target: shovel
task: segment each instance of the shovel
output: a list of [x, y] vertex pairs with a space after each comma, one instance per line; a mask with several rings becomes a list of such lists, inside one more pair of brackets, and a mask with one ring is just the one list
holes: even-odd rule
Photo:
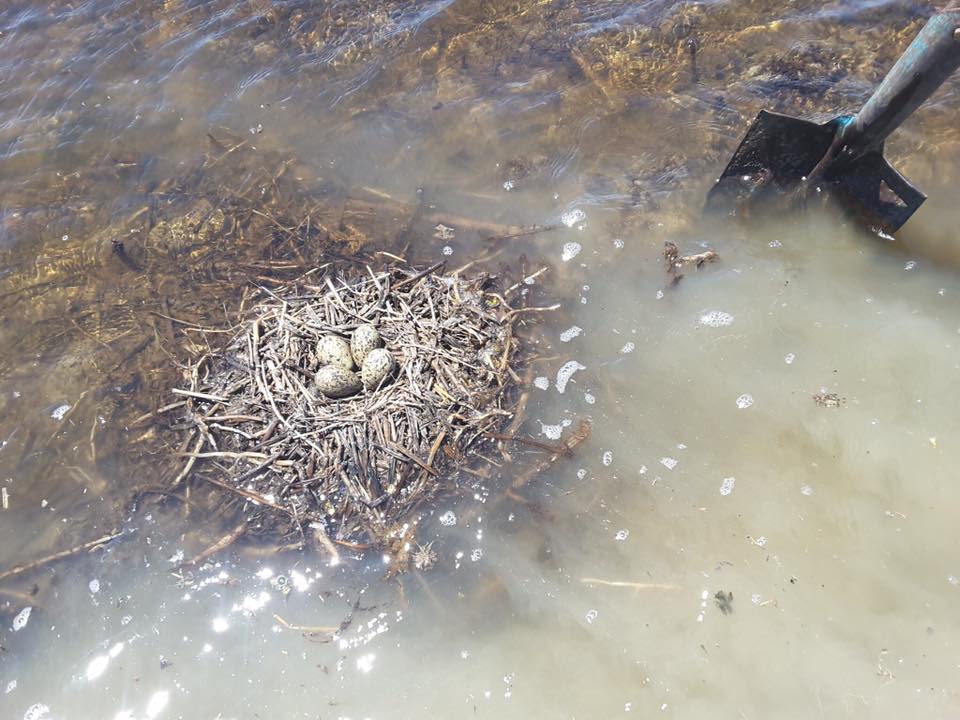
[[960, 8], [955, 5], [931, 18], [856, 116], [844, 115], [822, 124], [764, 110], [759, 113], [720, 178], [708, 193], [707, 210], [743, 216], [759, 205], [770, 204], [777, 209], [803, 207], [811, 197], [827, 192], [873, 230], [892, 233], [899, 229], [927, 198], [883, 158], [884, 140], [946, 80], [960, 64]]

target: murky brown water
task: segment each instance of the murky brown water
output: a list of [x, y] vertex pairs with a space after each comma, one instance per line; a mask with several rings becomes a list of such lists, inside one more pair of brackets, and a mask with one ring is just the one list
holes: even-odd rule
[[[0, 583], [0, 715], [13, 718], [496, 717], [960, 717], [960, 574], [955, 523], [958, 420], [954, 400], [960, 340], [960, 255], [956, 250], [960, 83], [955, 79], [890, 142], [889, 155], [931, 198], [894, 242], [880, 241], [828, 216], [742, 229], [700, 219], [703, 196], [759, 107], [818, 117], [856, 109], [932, 10], [923, 2], [349, 2], [8, 2], [0, 12], [0, 307], [0, 489], [0, 570], [123, 528], [128, 533], [103, 549]], [[569, 227], [506, 245], [497, 260], [554, 267], [546, 292], [565, 302], [549, 323], [527, 433], [545, 440], [586, 417], [595, 429], [577, 457], [538, 478], [527, 493], [549, 516], [489, 494], [437, 506], [427, 525], [441, 560], [433, 571], [387, 585], [379, 557], [351, 558], [332, 568], [315, 555], [253, 558], [235, 553], [179, 579], [169, 569], [223, 534], [216, 520], [143, 496], [131, 512], [130, 491], [170, 466], [149, 426], [129, 421], [163, 403], [190, 350], [218, 338], [206, 329], [234, 320], [245, 289], [355, 248], [359, 236], [316, 229], [363, 200], [390, 210], [357, 222], [374, 248], [403, 249], [413, 260], [467, 262], [489, 250], [475, 227], [566, 221]], [[661, 252], [667, 239], [688, 253], [710, 246], [722, 258], [668, 290]], [[556, 372], [570, 360], [583, 366], [560, 393]], [[309, 214], [313, 231], [292, 235], [276, 228]], [[432, 237], [438, 217], [454, 217], [452, 240]], [[332, 640], [321, 629], [351, 620]]]

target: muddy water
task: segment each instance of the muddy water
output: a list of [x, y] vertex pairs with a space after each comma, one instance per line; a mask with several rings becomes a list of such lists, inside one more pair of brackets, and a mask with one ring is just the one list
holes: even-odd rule
[[[0, 562], [4, 569], [124, 528], [112, 544], [0, 584], [0, 710], [8, 718], [503, 717], [960, 717], [960, 578], [955, 521], [958, 422], [953, 400], [960, 338], [960, 257], [955, 250], [958, 86], [954, 81], [897, 136], [890, 153], [931, 198], [896, 241], [879, 240], [828, 214], [741, 227], [698, 218], [703, 195], [757, 108], [817, 115], [855, 108], [929, 13], [926, 3], [426, 2], [422, 3], [94, 2], [13, 3], [0, 10], [3, 217], [2, 476], [7, 508], [0, 511]], [[215, 265], [198, 251], [158, 253], [130, 218], [146, 205], [154, 228], [213, 187], [237, 187], [230, 159], [197, 165], [244, 141], [254, 167], [292, 156], [305, 194], [367, 189], [449, 215], [504, 224], [564, 222], [564, 228], [504, 247], [499, 260], [552, 266], [547, 294], [562, 297], [563, 309], [548, 319], [526, 433], [548, 441], [588, 418], [594, 426], [590, 442], [525, 488], [526, 504], [504, 500], [496, 484], [430, 510], [423, 535], [440, 557], [434, 570], [385, 584], [381, 557], [348, 556], [332, 567], [319, 556], [229, 554], [188, 574], [170, 570], [223, 532], [215, 522], [178, 503], [129, 505], [130, 448], [144, 447], [142, 469], [161, 464], [142, 428], [127, 427], [126, 406], [145, 407], [170, 382], [168, 350], [186, 342], [187, 331], [157, 323], [157, 312], [215, 326], [233, 311], [229, 293], [198, 310], [188, 301], [244, 263], [235, 289], [249, 280], [248, 237], [220, 245]], [[489, 249], [468, 226], [452, 223], [454, 236], [440, 241], [422, 227], [410, 250], [416, 259], [467, 262]], [[667, 239], [689, 254], [711, 247], [721, 258], [669, 287], [661, 252]], [[136, 269], [103, 249], [120, 236]], [[557, 373], [571, 361], [577, 369], [564, 385]]]

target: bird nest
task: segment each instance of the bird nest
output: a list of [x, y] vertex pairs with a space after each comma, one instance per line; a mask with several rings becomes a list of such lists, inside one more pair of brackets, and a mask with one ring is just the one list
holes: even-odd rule
[[[424, 270], [401, 267], [347, 274], [327, 269], [268, 293], [228, 343], [189, 369], [190, 387], [173, 391], [186, 399], [184, 447], [188, 458], [176, 481], [199, 477], [228, 491], [241, 508], [245, 530], [268, 535], [313, 533], [331, 551], [333, 543], [380, 547], [397, 537], [398, 528], [415, 524], [416, 508], [439, 493], [454, 488], [464, 475], [476, 474], [477, 453], [508, 423], [520, 392], [515, 364], [523, 360], [514, 326], [521, 309], [512, 309], [506, 298], [518, 285], [500, 294], [491, 276], [446, 273], [437, 266]], [[323, 346], [333, 337], [348, 341], [359, 326], [373, 326], [393, 361], [391, 374], [344, 397], [328, 397], [317, 387], [318, 373], [326, 367]]]

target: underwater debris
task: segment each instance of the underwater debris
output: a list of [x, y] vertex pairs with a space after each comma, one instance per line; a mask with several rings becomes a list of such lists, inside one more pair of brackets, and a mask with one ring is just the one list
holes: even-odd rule
[[825, 388], [811, 396], [818, 406], [826, 408], [840, 408], [845, 402], [845, 398], [843, 398], [836, 393], [828, 393]]
[[683, 268], [691, 266], [699, 270], [704, 264], [719, 261], [719, 256], [714, 250], [707, 250], [699, 253], [688, 255], [681, 255], [677, 245], [670, 241], [665, 241], [663, 256], [667, 264], [667, 272], [670, 287], [676, 286], [684, 276], [682, 272]]

